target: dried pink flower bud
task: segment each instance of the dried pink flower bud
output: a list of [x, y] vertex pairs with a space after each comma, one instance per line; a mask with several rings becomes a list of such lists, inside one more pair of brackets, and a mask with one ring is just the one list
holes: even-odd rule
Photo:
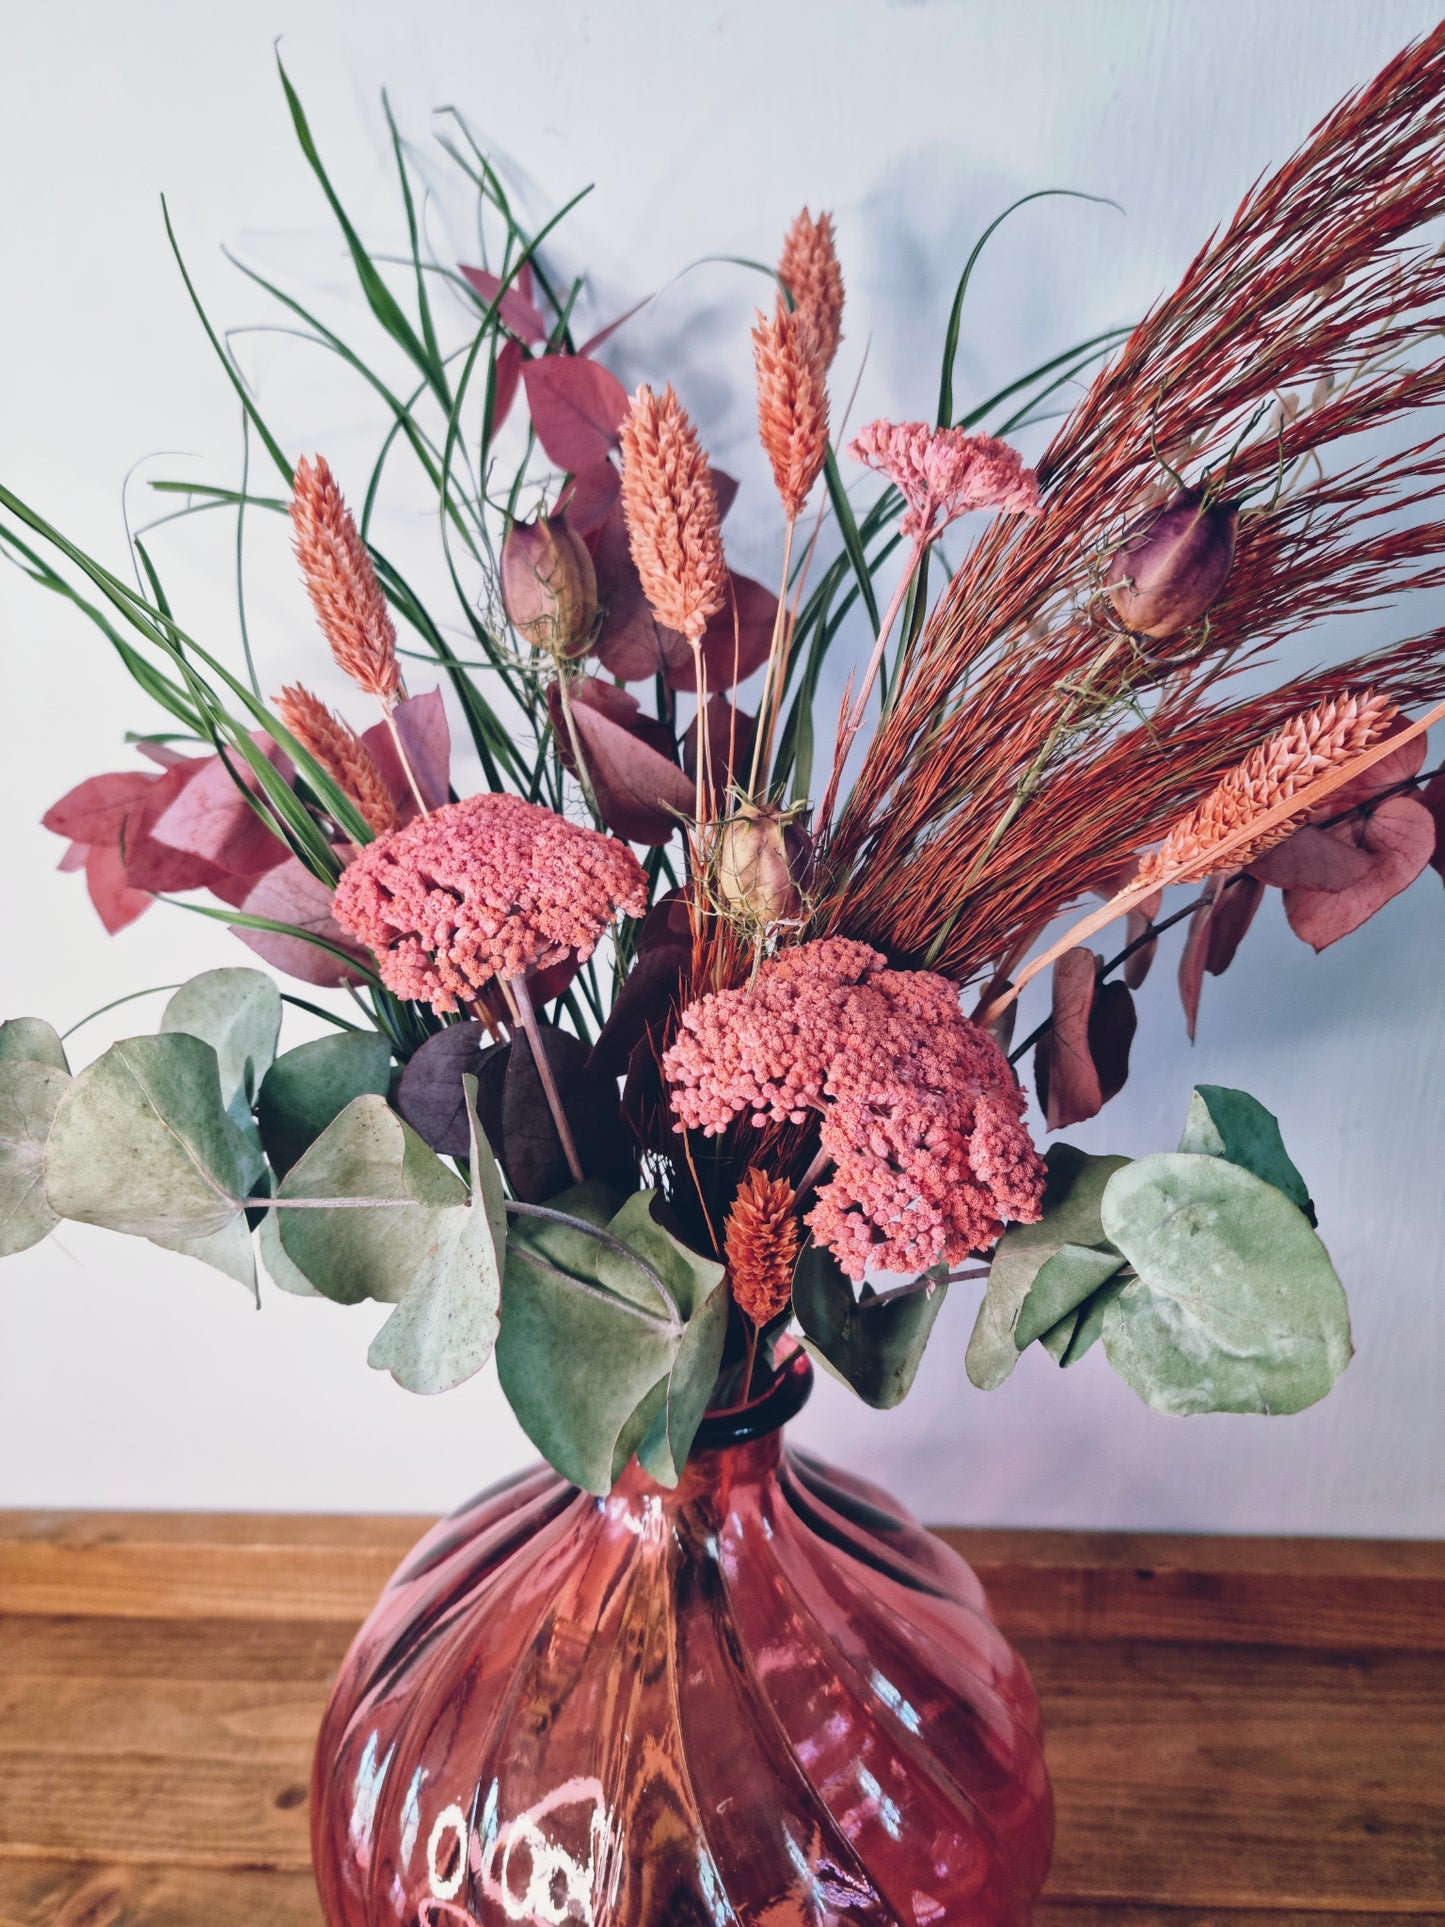
[[1131, 525], [1110, 561], [1104, 580], [1113, 608], [1131, 632], [1160, 640], [1175, 635], [1195, 625], [1220, 595], [1233, 563], [1239, 510], [1238, 503], [1207, 502], [1201, 489], [1183, 490], [1161, 509], [1148, 511]]
[[519, 634], [535, 647], [562, 659], [584, 655], [592, 640], [598, 612], [597, 584], [592, 558], [584, 542], [567, 524], [564, 516], [541, 516], [532, 522], [512, 522], [502, 546], [501, 585], [506, 613]]
[[721, 902], [733, 913], [762, 928], [799, 919], [813, 874], [813, 840], [793, 811], [746, 802], [718, 829], [714, 860], [714, 885]]

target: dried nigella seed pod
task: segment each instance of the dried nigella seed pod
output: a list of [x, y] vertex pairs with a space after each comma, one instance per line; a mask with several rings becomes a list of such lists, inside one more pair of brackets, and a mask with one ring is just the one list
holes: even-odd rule
[[727, 909], [761, 929], [800, 918], [814, 869], [812, 838], [798, 818], [799, 812], [746, 802], [718, 830], [714, 859], [714, 882], [718, 897]]
[[1194, 625], [1219, 597], [1234, 560], [1239, 504], [1208, 501], [1202, 489], [1183, 490], [1161, 509], [1150, 511], [1131, 525], [1112, 557], [1104, 578], [1110, 601], [1122, 621], [1134, 633], [1160, 640], [1175, 635]]
[[504, 605], [514, 627], [530, 644], [562, 659], [583, 655], [592, 642], [598, 611], [596, 576], [590, 552], [562, 516], [541, 516], [532, 522], [513, 522], [504, 540], [501, 562], [501, 582]]

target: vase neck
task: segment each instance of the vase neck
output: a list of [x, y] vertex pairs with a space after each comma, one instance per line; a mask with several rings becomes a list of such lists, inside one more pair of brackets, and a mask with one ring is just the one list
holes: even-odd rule
[[801, 1410], [811, 1391], [814, 1376], [807, 1355], [800, 1347], [782, 1366], [760, 1397], [730, 1410], [709, 1412], [703, 1419], [677, 1487], [663, 1487], [634, 1460], [629, 1463], [608, 1502], [628, 1507], [641, 1502], [660, 1502], [668, 1508], [707, 1496], [726, 1507], [728, 1492], [772, 1480], [782, 1457], [784, 1425]]

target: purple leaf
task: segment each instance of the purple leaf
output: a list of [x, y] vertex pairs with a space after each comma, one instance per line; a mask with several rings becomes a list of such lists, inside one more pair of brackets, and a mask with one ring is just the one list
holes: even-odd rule
[[[625, 1192], [636, 1188], [636, 1160], [621, 1124], [619, 1096], [615, 1081], [590, 1068], [588, 1047], [572, 1034], [544, 1025], [538, 1027], [585, 1176], [602, 1180]], [[500, 1143], [493, 1143], [514, 1193], [524, 1202], [541, 1203], [569, 1187], [573, 1180], [525, 1034], [517, 1034], [509, 1046], [502, 1100]]]
[[1093, 1117], [1127, 1079], [1130, 1049], [1137, 1022], [1132, 995], [1124, 983], [1098, 984], [1099, 956], [1079, 946], [1061, 955], [1053, 970], [1052, 1026], [1036, 1048], [1034, 1079], [1049, 1130], [1058, 1130]]
[[618, 444], [620, 425], [628, 409], [628, 395], [616, 377], [596, 362], [575, 356], [555, 355], [527, 361], [522, 373], [533, 425], [547, 458], [565, 470], [578, 471], [605, 459]]
[[487, 306], [497, 305], [498, 314], [504, 326], [531, 345], [546, 340], [547, 330], [544, 318], [534, 303], [518, 284], [520, 276], [502, 292], [503, 284], [498, 276], [480, 268], [460, 265], [459, 272]]
[[492, 422], [492, 430], [495, 434], [506, 421], [514, 403], [525, 360], [525, 352], [517, 341], [507, 340], [496, 356]]
[[1436, 774], [1424, 788], [1420, 799], [1424, 807], [1431, 813], [1436, 829], [1436, 844], [1430, 860], [1432, 865], [1445, 880], [1445, 771]]
[[1264, 898], [1264, 885], [1251, 875], [1232, 881], [1213, 903], [1208, 925], [1205, 967], [1209, 974], [1220, 976], [1228, 969]]
[[[730, 571], [731, 596], [722, 611], [712, 618], [704, 635], [702, 651], [708, 691], [728, 690], [760, 668], [768, 658], [778, 605], [776, 597], [759, 582]], [[680, 691], [696, 691], [696, 675], [693, 653], [683, 637], [670, 630], [659, 628], [670, 687]]]
[[[608, 828], [626, 840], [655, 846], [667, 842], [678, 827], [679, 815], [689, 815], [695, 803], [695, 787], [671, 756], [671, 738], [664, 724], [642, 713], [634, 697], [614, 685], [589, 678], [576, 684], [571, 699], [572, 714], [598, 807]], [[553, 684], [548, 696], [564, 762], [571, 763], [567, 731]]]
[[635, 960], [614, 1001], [613, 1007], [591, 1053], [591, 1068], [614, 1077], [626, 1071], [637, 1045], [652, 1032], [660, 1038], [671, 1010], [683, 1002], [683, 987], [691, 970], [692, 940], [688, 903], [679, 893], [673, 893], [656, 903], [643, 922]]
[[569, 526], [585, 539], [598, 533], [619, 505], [620, 477], [618, 470], [610, 460], [601, 460], [578, 471], [559, 498], [555, 514], [565, 514]]
[[[478, 1076], [478, 1117], [491, 1143], [500, 1137], [501, 1076], [487, 1075], [500, 1053], [504, 1060], [506, 1045], [494, 1042], [485, 1025], [472, 1019], [447, 1026], [420, 1046], [403, 1069], [396, 1091], [396, 1108], [428, 1144], [441, 1155], [464, 1158], [469, 1154], [470, 1138], [462, 1079], [466, 1075]], [[493, 1112], [490, 1125], [485, 1113]]]
[[[722, 694], [709, 695], [705, 710], [712, 787], [721, 794], [734, 778], [744, 782], [750, 767], [756, 723], [756, 718], [737, 708]], [[698, 720], [695, 715], [684, 735], [682, 757], [684, 771], [695, 780]]]
[[1293, 932], [1318, 952], [1359, 927], [1422, 873], [1435, 851], [1436, 833], [1433, 815], [1416, 797], [1402, 794], [1384, 798], [1365, 815], [1353, 817], [1318, 833], [1368, 861], [1367, 872], [1335, 888], [1286, 888], [1284, 901], [1287, 919]]
[[[331, 916], [333, 891], [293, 856], [258, 879], [240, 906], [245, 914], [287, 924], [335, 946], [368, 963], [369, 954], [343, 931]], [[348, 970], [336, 956], [299, 936], [232, 926], [233, 933], [274, 967], [305, 982], [325, 987], [363, 981], [358, 973]]]

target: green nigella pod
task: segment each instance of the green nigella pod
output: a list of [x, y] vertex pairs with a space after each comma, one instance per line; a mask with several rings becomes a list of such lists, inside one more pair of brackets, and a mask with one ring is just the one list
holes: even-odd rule
[[1234, 560], [1239, 504], [1207, 501], [1201, 489], [1180, 491], [1173, 500], [1131, 524], [1105, 572], [1105, 585], [1116, 613], [1131, 632], [1157, 639], [1171, 637], [1193, 626], [1219, 597]]
[[503, 599], [507, 614], [517, 632], [535, 647], [562, 658], [584, 655], [593, 638], [598, 610], [598, 595], [593, 560], [586, 546], [561, 516], [542, 516], [531, 522], [513, 522], [503, 542], [500, 573]]

